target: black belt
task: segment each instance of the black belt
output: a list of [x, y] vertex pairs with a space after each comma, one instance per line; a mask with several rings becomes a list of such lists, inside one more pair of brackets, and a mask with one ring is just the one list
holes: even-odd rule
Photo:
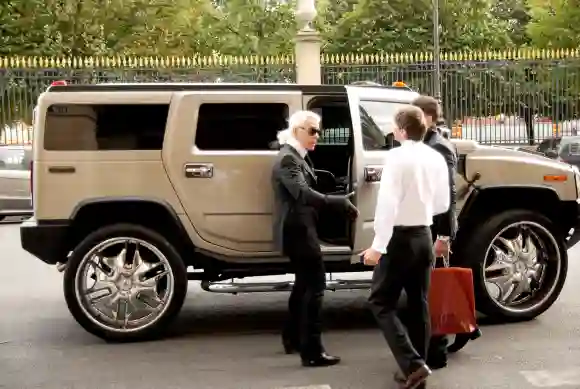
[[394, 231], [401, 232], [410, 232], [421, 231], [426, 229], [430, 229], [430, 227], [425, 225], [419, 225], [417, 226], [396, 226], [394, 227]]

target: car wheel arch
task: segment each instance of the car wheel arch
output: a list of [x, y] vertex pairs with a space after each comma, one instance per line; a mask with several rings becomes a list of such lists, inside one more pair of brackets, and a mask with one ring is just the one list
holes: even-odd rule
[[104, 225], [122, 222], [130, 222], [140, 224], [146, 227], [152, 228], [168, 238], [184, 258], [191, 258], [195, 249], [185, 228], [174, 208], [168, 202], [161, 199], [129, 196], [120, 196], [118, 197], [97, 197], [85, 199], [75, 206], [69, 218], [71, 222], [71, 244], [74, 245], [82, 240], [87, 233]]

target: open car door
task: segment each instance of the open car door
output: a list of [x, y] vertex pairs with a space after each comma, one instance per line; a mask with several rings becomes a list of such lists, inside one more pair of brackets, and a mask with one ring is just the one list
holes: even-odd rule
[[374, 236], [374, 214], [385, 154], [392, 148], [396, 146], [392, 139], [393, 123], [395, 113], [402, 107], [412, 102], [419, 94], [406, 88], [363, 86], [346, 86], [353, 129], [354, 157], [351, 176], [352, 188], [355, 192], [354, 203], [360, 211], [360, 215], [354, 223], [353, 236], [353, 255], [350, 262], [356, 263], [360, 261], [359, 253], [371, 246]]

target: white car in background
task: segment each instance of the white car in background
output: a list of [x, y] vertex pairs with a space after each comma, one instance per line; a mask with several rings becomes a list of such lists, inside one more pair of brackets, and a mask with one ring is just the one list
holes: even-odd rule
[[0, 220], [13, 216], [18, 217], [26, 217], [32, 215], [32, 208], [30, 184], [31, 175], [30, 164], [32, 160], [32, 145], [0, 145]]

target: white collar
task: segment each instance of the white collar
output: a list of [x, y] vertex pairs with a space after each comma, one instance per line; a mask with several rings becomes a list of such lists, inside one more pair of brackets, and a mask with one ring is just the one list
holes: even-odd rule
[[401, 146], [405, 146], [405, 145], [409, 146], [413, 145], [420, 144], [423, 142], [421, 141], [417, 141], [408, 139], [401, 141]]
[[287, 141], [287, 144], [294, 148], [300, 155], [303, 158], [305, 158], [307, 151], [294, 137], [290, 137]]

